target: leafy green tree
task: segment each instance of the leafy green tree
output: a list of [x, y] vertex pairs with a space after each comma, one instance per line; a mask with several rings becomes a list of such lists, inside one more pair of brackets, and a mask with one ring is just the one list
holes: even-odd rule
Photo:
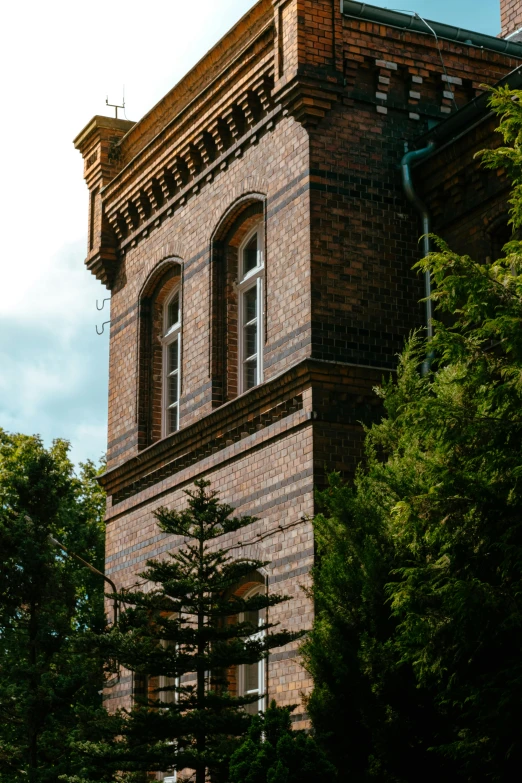
[[290, 717], [293, 707], [277, 707], [276, 702], [272, 701], [267, 711], [254, 717], [245, 740], [232, 756], [230, 763], [229, 783], [316, 783], [319, 779], [325, 783], [333, 783], [337, 778], [335, 769], [311, 736], [306, 736], [305, 732], [292, 730]]
[[[299, 638], [301, 634], [275, 630], [268, 617], [269, 609], [286, 600], [285, 596], [264, 592], [248, 597], [240, 597], [234, 590], [267, 563], [249, 558], [233, 559], [230, 549], [219, 546], [219, 537], [247, 527], [255, 520], [251, 517], [230, 517], [233, 507], [219, 502], [217, 492], [207, 491], [210, 482], [196, 481], [195, 491], [187, 491], [188, 507], [180, 512], [162, 509], [155, 513], [160, 530], [178, 538], [182, 545], [166, 559], [147, 561], [147, 568], [140, 576], [148, 582], [151, 589], [131, 589], [120, 592], [119, 599], [124, 607], [118, 624], [99, 643], [106, 659], [112, 659], [134, 673], [134, 682], [141, 685], [142, 695], [130, 711], [121, 710], [112, 716], [104, 713], [95, 729], [98, 735], [80, 745], [87, 757], [97, 762], [104, 781], [122, 771], [125, 780], [145, 780], [147, 772], [189, 768], [195, 771], [197, 783], [204, 783], [209, 773], [213, 783], [227, 779], [229, 757], [248, 730], [251, 718], [245, 708], [259, 700], [259, 695], [234, 696], [228, 688], [227, 672], [233, 667], [254, 664], [268, 656], [270, 650]], [[266, 616], [258, 623], [259, 612]]]
[[99, 568], [103, 568], [104, 546], [104, 496], [96, 480], [96, 469], [91, 462], [84, 464], [77, 476], [68, 455], [68, 443], [59, 439], [47, 450], [39, 438], [7, 433], [0, 429], [0, 781], [9, 783], [26, 779], [32, 783], [49, 783], [74, 770], [74, 760], [69, 748], [78, 728], [78, 712], [93, 709], [100, 703], [99, 693], [103, 683], [103, 668], [100, 662], [78, 650], [75, 643], [88, 629], [100, 631], [104, 628], [103, 580], [51, 544], [49, 535], [59, 540]]
[[[367, 431], [365, 467], [359, 470], [353, 487], [342, 486], [337, 477], [321, 496], [325, 512], [315, 520], [319, 559], [313, 580], [318, 619], [303, 651], [316, 686], [308, 705], [317, 733], [348, 778], [401, 782], [445, 778], [474, 782], [511, 780], [518, 776], [522, 760], [522, 419], [522, 244], [514, 239], [504, 247], [505, 256], [488, 265], [454, 253], [438, 239], [438, 249], [418, 265], [431, 272], [435, 285], [434, 302], [441, 317], [429, 348], [436, 358], [428, 376], [420, 377], [418, 370], [428, 349], [424, 341], [414, 335], [401, 358], [397, 383], [385, 383], [381, 391], [387, 418]], [[491, 103], [502, 116], [500, 128], [507, 146], [482, 154], [487, 166], [508, 168], [515, 184], [511, 200], [514, 232], [522, 226], [521, 91], [496, 90]]]

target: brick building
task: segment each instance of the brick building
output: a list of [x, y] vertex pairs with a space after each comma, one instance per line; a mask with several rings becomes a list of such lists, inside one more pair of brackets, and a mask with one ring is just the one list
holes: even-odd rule
[[[112, 291], [110, 350], [108, 467], [102, 482], [107, 492], [107, 573], [121, 586], [132, 584], [146, 559], [175, 548], [178, 542], [159, 533], [152, 513], [160, 506], [181, 507], [184, 490], [198, 477], [208, 477], [226, 502], [260, 519], [247, 533], [230, 535], [230, 544], [242, 543], [244, 553], [270, 562], [265, 574], [252, 576], [252, 590], [262, 582], [292, 597], [277, 609], [279, 620], [290, 629], [310, 627], [313, 609], [303, 590], [313, 561], [314, 486], [321, 485], [328, 469], [351, 475], [361, 453], [361, 423], [380, 414], [372, 387], [392, 371], [408, 332], [425, 324], [422, 281], [410, 269], [419, 256], [420, 218], [401, 187], [400, 164], [406, 149], [429, 148], [429, 155], [412, 173], [433, 217], [433, 226], [460, 249], [472, 235], [477, 252], [487, 256], [505, 229], [506, 181], [473, 165], [470, 159], [494, 127], [483, 98], [483, 85], [496, 83], [522, 64], [522, 45], [507, 36], [522, 24], [521, 0], [503, 0], [503, 38], [488, 36], [347, 0], [262, 0], [138, 123], [95, 116], [76, 139], [90, 194], [87, 268]], [[258, 670], [258, 687], [280, 703], [298, 703], [311, 684], [300, 666], [295, 646], [273, 652], [265, 668]], [[132, 678], [124, 677], [109, 696], [114, 706], [129, 703]], [[306, 716], [299, 708], [294, 717], [297, 726], [305, 725]]]

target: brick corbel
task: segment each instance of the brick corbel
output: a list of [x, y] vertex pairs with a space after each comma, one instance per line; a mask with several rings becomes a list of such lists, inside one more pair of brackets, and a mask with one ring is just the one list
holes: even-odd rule
[[176, 190], [176, 182], [173, 175], [172, 171], [165, 169], [158, 175], [158, 181], [164, 200], [169, 200], [174, 194]]
[[[199, 150], [193, 143], [188, 143], [180, 152], [180, 159], [183, 160], [187, 168], [191, 178], [197, 175], [202, 170], [202, 157]], [[178, 165], [179, 167], [179, 160]]]
[[202, 162], [204, 166], [208, 165], [216, 158], [216, 143], [212, 135], [208, 131], [204, 131], [197, 136], [194, 141], [194, 144], [199, 153]]
[[256, 94], [252, 90], [248, 90], [238, 98], [238, 104], [244, 114], [247, 128], [250, 128], [254, 126], [260, 118], [261, 114], [261, 104]]
[[153, 179], [145, 185], [144, 191], [151, 205], [152, 211], [156, 211], [163, 203], [163, 196], [162, 189], [158, 180], [157, 179]]
[[232, 143], [230, 129], [224, 118], [219, 118], [212, 121], [208, 128], [208, 131], [214, 141], [218, 155], [222, 154]]
[[171, 173], [177, 188], [180, 189], [187, 183], [190, 176], [189, 168], [186, 160], [182, 156], [178, 156], [173, 163], [169, 167]]
[[138, 227], [140, 219], [138, 211], [136, 206], [133, 202], [129, 201], [125, 205], [122, 209], [122, 214], [126, 224], [129, 234]]
[[244, 114], [238, 106], [235, 105], [224, 111], [223, 118], [227, 125], [234, 142], [238, 140], [243, 135], [245, 120]]

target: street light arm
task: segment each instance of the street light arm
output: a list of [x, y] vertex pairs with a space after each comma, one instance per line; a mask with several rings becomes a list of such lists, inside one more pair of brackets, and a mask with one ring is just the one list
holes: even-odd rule
[[[95, 574], [102, 577], [111, 587], [114, 594], [118, 593], [115, 583], [107, 576], [85, 560], [80, 556], [73, 552], [62, 543], [49, 534], [48, 539], [54, 546], [61, 549], [81, 563]], [[115, 626], [118, 619], [118, 601], [115, 596], [113, 599], [113, 622]]]

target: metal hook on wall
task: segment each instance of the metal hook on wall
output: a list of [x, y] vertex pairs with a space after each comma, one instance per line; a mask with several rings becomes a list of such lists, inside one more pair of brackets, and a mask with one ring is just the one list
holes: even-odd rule
[[102, 311], [104, 309], [105, 303], [105, 302], [110, 301], [110, 298], [106, 298], [102, 300], [102, 304], [100, 308], [99, 303], [98, 299], [97, 301], [96, 299], [96, 306], [98, 311]]
[[104, 322], [101, 327], [101, 331], [98, 330], [98, 325], [96, 325], [96, 333], [100, 336], [104, 334], [104, 326], [111, 323], [110, 319], [109, 321]]

